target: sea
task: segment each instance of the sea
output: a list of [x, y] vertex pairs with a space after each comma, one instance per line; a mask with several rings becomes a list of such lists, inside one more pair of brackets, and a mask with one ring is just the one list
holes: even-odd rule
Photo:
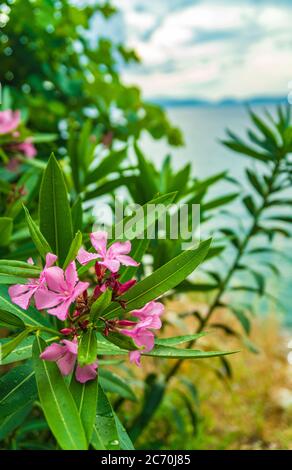
[[[178, 148], [174, 148], [168, 145], [166, 140], [154, 140], [145, 134], [142, 140], [142, 148], [147, 157], [153, 161], [157, 168], [161, 165], [166, 155], [171, 155], [173, 167], [177, 170], [191, 161], [193, 176], [203, 179], [220, 172], [227, 170], [229, 175], [236, 178], [245, 186], [246, 182], [245, 173], [245, 167], [261, 170], [260, 166], [248, 157], [244, 157], [229, 150], [221, 142], [226, 136], [226, 128], [242, 137], [246, 135], [247, 130], [251, 125], [246, 106], [238, 104], [226, 105], [182, 106], [167, 107], [166, 111], [172, 123], [182, 130], [184, 136], [185, 146]], [[254, 309], [262, 314], [274, 313], [280, 316], [286, 326], [292, 326], [292, 239], [284, 240], [277, 236], [273, 246], [282, 252], [284, 256], [280, 257], [275, 256], [271, 261], [275, 262], [280, 270], [282, 276], [268, 275], [268, 291], [280, 301], [277, 305], [272, 298], [253, 298]], [[264, 109], [268, 110], [272, 115], [275, 111], [275, 106], [268, 103], [266, 107], [262, 104], [253, 106], [254, 111], [264, 116]], [[224, 194], [228, 188], [220, 183], [212, 191], [211, 196], [215, 197]], [[240, 214], [243, 210], [239, 203], [231, 205], [231, 210]], [[250, 299], [250, 293], [245, 295]], [[268, 243], [264, 239], [262, 243]]]

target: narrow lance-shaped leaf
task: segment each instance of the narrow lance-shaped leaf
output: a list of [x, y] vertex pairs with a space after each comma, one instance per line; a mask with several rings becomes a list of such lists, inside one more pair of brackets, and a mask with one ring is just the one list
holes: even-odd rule
[[99, 382], [105, 392], [116, 393], [120, 397], [134, 401], [136, 401], [136, 397], [132, 390], [126, 381], [122, 378], [116, 374], [106, 369], [101, 368], [99, 371]]
[[[3, 365], [8, 364], [14, 363], [20, 361], [22, 361], [26, 359], [31, 358], [32, 354], [32, 345], [34, 341], [34, 336], [29, 336], [22, 341], [9, 355], [9, 356], [5, 358], [2, 362]], [[46, 339], [47, 344], [51, 344], [52, 342], [56, 342], [60, 339], [59, 338], [58, 336], [53, 336]], [[8, 343], [7, 338], [2, 338], [4, 339], [0, 339], [0, 347], [1, 349], [1, 345], [6, 343], [7, 341]]]
[[0, 309], [10, 312], [18, 317], [24, 321], [24, 323], [34, 326], [50, 326], [48, 319], [40, 314], [34, 307], [29, 307], [26, 311], [21, 309], [20, 307], [12, 303], [11, 301], [6, 287], [0, 285]]
[[91, 439], [91, 443], [96, 450], [120, 450], [118, 431], [117, 433], [116, 423], [113, 410], [111, 405], [106, 395], [99, 384], [98, 391], [98, 402], [97, 407], [96, 418]]
[[42, 233], [39, 228], [30, 215], [28, 210], [24, 205], [23, 207], [25, 212], [26, 222], [28, 226], [31, 237], [33, 242], [43, 259], [45, 259], [48, 252], [52, 253], [52, 249]]
[[4, 439], [18, 427], [21, 425], [31, 411], [32, 405], [30, 402], [29, 404], [20, 409], [15, 410], [12, 414], [0, 421], [0, 440]]
[[22, 408], [36, 399], [37, 395], [37, 391], [34, 373], [31, 362], [27, 362], [24, 364], [14, 368], [1, 377], [0, 382], [0, 419]]
[[[172, 289], [181, 282], [194, 271], [194, 270], [204, 259], [209, 249], [211, 240], [208, 240], [201, 243], [197, 249], [193, 250], [186, 250], [157, 270], [152, 274], [138, 283], [127, 292], [123, 298], [126, 302], [125, 310], [129, 311], [143, 307], [146, 303], [159, 297], [166, 292]], [[104, 315], [108, 318], [113, 318], [123, 311], [120, 306], [110, 308]]]
[[28, 278], [35, 278], [39, 277], [41, 269], [37, 266], [34, 266], [28, 263], [21, 261], [10, 260], [6, 260], [2, 259], [0, 262], [0, 274], [4, 275], [8, 275], [15, 276], [27, 279]]
[[123, 450], [135, 450], [134, 446], [128, 434], [120, 420], [116, 414], [115, 412], [114, 414], [115, 422], [118, 435], [119, 442], [120, 444], [120, 448]]
[[13, 219], [9, 217], [0, 217], [0, 246], [5, 246], [9, 244], [12, 233], [13, 223]]
[[196, 334], [179, 336], [167, 338], [159, 338], [155, 339], [155, 343], [156, 345], [165, 346], [175, 346], [186, 342], [198, 340], [200, 338], [207, 335], [207, 333], [206, 332], [202, 332]]
[[112, 296], [112, 292], [110, 289], [106, 289], [106, 291], [101, 294], [95, 301], [92, 305], [91, 307], [90, 314], [90, 318], [94, 323], [109, 305], [111, 302]]
[[13, 314], [4, 310], [0, 309], [0, 324], [1, 326], [17, 328], [21, 329], [25, 329], [25, 325], [23, 321], [20, 318]]
[[171, 359], [177, 359], [181, 358], [190, 359], [199, 359], [227, 355], [235, 353], [239, 351], [207, 351], [187, 349], [176, 348], [168, 346], [164, 346], [156, 345], [153, 350], [147, 353], [142, 353], [143, 355]]
[[87, 440], [89, 445], [92, 436], [96, 413], [98, 392], [98, 382], [97, 377], [95, 380], [91, 380], [85, 383], [79, 383], [73, 376], [70, 386], [70, 390], [76, 404], [79, 415], [81, 419]]
[[79, 230], [75, 235], [75, 236], [71, 244], [69, 251], [67, 255], [64, 263], [63, 268], [65, 270], [71, 261], [75, 260], [79, 250], [82, 244], [82, 234]]
[[57, 254], [60, 265], [63, 265], [72, 241], [73, 235], [71, 214], [65, 181], [60, 167], [53, 153], [50, 158], [43, 176], [40, 192], [39, 208], [40, 226], [40, 230], [52, 248], [54, 253]]
[[78, 363], [82, 366], [84, 366], [88, 364], [92, 364], [96, 360], [97, 352], [97, 343], [96, 334], [94, 330], [92, 329], [88, 329], [88, 331], [82, 334], [81, 337], [78, 347]]
[[84, 431], [75, 402], [65, 383], [63, 378], [56, 364], [51, 362], [40, 359], [40, 355], [46, 347], [46, 343], [37, 335], [33, 347], [33, 358], [39, 397], [46, 419], [51, 430], [62, 449], [67, 450], [87, 450], [87, 443]]
[[28, 330], [24, 330], [15, 336], [6, 343], [2, 344], [0, 344], [0, 366], [1, 364], [3, 359], [5, 359], [22, 341], [30, 334], [30, 330], [26, 329]]

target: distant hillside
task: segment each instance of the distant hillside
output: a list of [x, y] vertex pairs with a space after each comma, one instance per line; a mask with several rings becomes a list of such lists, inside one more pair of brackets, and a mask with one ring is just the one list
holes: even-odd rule
[[164, 107], [191, 107], [214, 106], [227, 106], [250, 105], [280, 104], [287, 104], [287, 97], [263, 96], [257, 97], [252, 97], [248, 99], [244, 99], [226, 98], [221, 100], [215, 101], [208, 100], [196, 98], [175, 99], [173, 98], [155, 98], [151, 99], [151, 102]]

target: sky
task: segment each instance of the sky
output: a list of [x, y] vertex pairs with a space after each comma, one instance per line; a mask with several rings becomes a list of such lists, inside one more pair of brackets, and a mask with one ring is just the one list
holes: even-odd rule
[[128, 83], [138, 84], [143, 90], [145, 96], [149, 98], [204, 98], [212, 100], [218, 100], [231, 97], [241, 99], [259, 96], [286, 96], [292, 89], [292, 0], [235, 0], [112, 0], [121, 11], [105, 26], [100, 24], [96, 26], [102, 29], [105, 34], [136, 49], [142, 61], [142, 65], [130, 67], [122, 70], [124, 80]]

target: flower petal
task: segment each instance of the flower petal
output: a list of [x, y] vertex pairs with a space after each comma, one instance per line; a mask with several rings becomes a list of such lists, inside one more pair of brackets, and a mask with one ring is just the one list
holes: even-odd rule
[[70, 297], [71, 302], [75, 301], [76, 298], [80, 295], [88, 288], [90, 284], [87, 282], [85, 282], [79, 281], [75, 287]]
[[48, 290], [48, 289], [44, 287], [36, 291], [34, 296], [36, 308], [39, 310], [48, 309], [46, 308], [51, 308], [57, 305], [61, 302], [63, 298], [62, 294], [57, 294], [54, 292]]
[[100, 257], [99, 255], [95, 253], [91, 253], [87, 251], [83, 248], [80, 248], [77, 257], [78, 262], [82, 265], [85, 265], [91, 261], [96, 259]]
[[78, 277], [76, 267], [76, 265], [74, 261], [71, 261], [65, 271], [65, 277], [68, 287], [70, 287], [70, 290], [73, 289], [78, 281]]
[[49, 346], [40, 354], [40, 358], [44, 360], [52, 361], [56, 361], [60, 359], [66, 352], [66, 347], [58, 343], [54, 343]]
[[126, 266], [139, 266], [139, 262], [138, 264], [134, 259], [129, 256], [125, 255], [117, 255], [116, 258], [122, 264]]
[[79, 365], [77, 365], [75, 376], [77, 381], [81, 382], [79, 383], [84, 383], [90, 380], [94, 380], [96, 378], [97, 374], [97, 370], [98, 365], [97, 360], [95, 363], [82, 367]]
[[123, 242], [116, 242], [112, 244], [108, 250], [108, 256], [112, 257], [116, 257], [118, 255], [127, 255], [131, 250], [131, 243], [130, 241], [127, 241]]
[[106, 254], [106, 247], [107, 243], [108, 235], [106, 231], [95, 231], [97, 232], [93, 232], [90, 234], [90, 238], [92, 245], [96, 250], [96, 251], [104, 257]]
[[61, 293], [67, 290], [67, 285], [64, 279], [64, 271], [59, 267], [55, 266], [53, 267], [49, 267], [49, 268], [45, 270], [45, 278], [49, 289], [58, 293]]
[[62, 375], [66, 376], [72, 373], [75, 365], [76, 359], [76, 355], [71, 353], [68, 351], [67, 351], [64, 356], [57, 361], [57, 364], [59, 368]]
[[62, 302], [57, 306], [46, 311], [50, 314], [55, 316], [59, 319], [63, 321], [67, 318], [69, 311], [70, 306], [72, 302], [70, 298]]
[[[10, 295], [12, 294], [9, 292], [11, 299], [13, 302], [15, 304], [21, 307], [22, 309], [27, 310], [31, 299], [36, 289], [38, 289], [37, 285], [34, 289], [28, 290], [24, 293], [15, 297]], [[15, 286], [10, 286], [13, 287]]]
[[53, 266], [53, 265], [56, 261], [58, 257], [56, 255], [51, 253], [47, 253], [46, 258], [45, 269], [49, 268], [49, 267]]
[[65, 346], [68, 352], [69, 351], [71, 353], [76, 355], [77, 357], [78, 349], [78, 343], [76, 337], [73, 341], [67, 340], [65, 339], [61, 341]]
[[129, 358], [131, 363], [135, 363], [138, 367], [141, 367], [141, 352], [137, 350], [138, 351], [130, 351], [129, 354]]
[[113, 273], [119, 272], [118, 271], [120, 267], [120, 262], [116, 260], [112, 259], [105, 258], [104, 260], [98, 263], [104, 266], [108, 269]]

